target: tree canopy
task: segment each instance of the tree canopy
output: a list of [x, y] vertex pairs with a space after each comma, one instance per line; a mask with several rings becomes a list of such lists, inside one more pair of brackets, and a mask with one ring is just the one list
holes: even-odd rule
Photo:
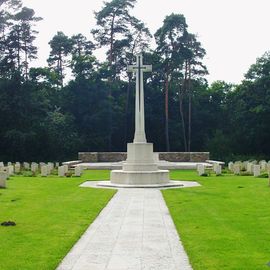
[[[49, 42], [51, 51], [48, 57], [48, 66], [32, 68], [31, 61], [37, 57], [38, 50], [34, 43], [38, 34], [36, 25], [42, 19], [36, 15], [34, 10], [23, 6], [20, 0], [0, 0], [0, 122], [2, 123], [0, 131], [0, 160], [11, 161], [65, 160], [76, 158], [78, 151], [126, 151], [126, 143], [133, 139], [134, 127], [134, 108], [135, 82], [132, 74], [127, 73], [127, 65], [133, 63], [137, 53], [144, 51], [145, 64], [153, 64], [153, 72], [145, 75], [145, 114], [147, 139], [154, 143], [155, 151], [211, 151], [211, 158], [224, 159], [235, 159], [242, 155], [249, 157], [269, 157], [270, 147], [269, 135], [270, 101], [270, 53], [266, 52], [248, 70], [243, 81], [238, 85], [233, 85], [228, 82], [217, 81], [209, 85], [205, 77], [208, 72], [204, 62], [206, 51], [196, 35], [190, 32], [184, 14], [171, 14], [166, 16], [162, 24], [153, 35], [142, 21], [130, 14], [137, 0], [117, 0], [107, 1], [99, 11], [95, 12], [96, 26], [90, 30], [93, 36], [87, 37], [78, 32], [70, 37], [58, 30]], [[101, 47], [105, 49], [107, 58], [104, 62], [95, 57], [95, 50]], [[157, 45], [151, 45], [154, 37]]]

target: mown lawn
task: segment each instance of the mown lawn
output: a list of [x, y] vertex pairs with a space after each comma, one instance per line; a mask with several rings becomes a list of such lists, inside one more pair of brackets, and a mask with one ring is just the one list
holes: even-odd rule
[[203, 186], [194, 188], [163, 190], [163, 194], [183, 243], [192, 264], [194, 270], [257, 270], [270, 269], [270, 188], [268, 185], [268, 179], [263, 179], [246, 176], [240, 176], [226, 175], [218, 177], [213, 176], [207, 177], [200, 177], [193, 171], [173, 171], [170, 178], [185, 180], [196, 180]]
[[8, 189], [0, 189], [0, 223], [7, 221], [14, 221], [17, 225], [13, 227], [6, 227], [0, 226], [0, 270], [53, 270], [95, 218], [115, 193], [115, 190], [103, 189], [80, 188], [79, 184], [87, 179], [106, 179], [109, 175], [109, 171], [88, 171], [80, 178], [67, 178], [49, 177], [45, 178], [37, 177], [26, 177], [20, 176], [12, 177], [8, 181]]

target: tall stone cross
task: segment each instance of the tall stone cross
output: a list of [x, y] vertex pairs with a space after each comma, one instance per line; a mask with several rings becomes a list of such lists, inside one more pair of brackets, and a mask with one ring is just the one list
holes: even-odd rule
[[136, 56], [136, 64], [134, 65], [129, 65], [128, 67], [128, 71], [131, 72], [136, 73], [136, 91], [135, 112], [135, 133], [133, 142], [136, 143], [146, 143], [145, 126], [144, 104], [144, 96], [143, 77], [143, 73], [146, 72], [151, 72], [152, 70], [152, 65], [143, 65], [143, 59], [142, 54], [140, 54]]

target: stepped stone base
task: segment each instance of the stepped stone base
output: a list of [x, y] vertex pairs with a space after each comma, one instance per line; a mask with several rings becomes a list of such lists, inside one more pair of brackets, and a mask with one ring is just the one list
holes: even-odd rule
[[115, 170], [111, 171], [111, 175], [110, 179], [112, 184], [129, 185], [147, 185], [164, 184], [169, 183], [169, 170], [159, 170], [157, 164], [154, 160], [153, 145], [152, 143], [129, 143], [127, 146], [127, 159], [123, 166], [123, 170]]

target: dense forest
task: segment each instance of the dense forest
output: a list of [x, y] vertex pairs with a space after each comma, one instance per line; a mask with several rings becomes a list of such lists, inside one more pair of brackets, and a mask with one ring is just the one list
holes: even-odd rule
[[[0, 0], [0, 159], [4, 161], [29, 161], [66, 160], [76, 158], [79, 151], [126, 151], [126, 143], [132, 141], [134, 130], [134, 94], [135, 84], [133, 75], [127, 72], [127, 65], [134, 62], [136, 54], [143, 51], [145, 64], [153, 64], [153, 72], [145, 75], [145, 94], [146, 132], [148, 141], [153, 142], [156, 151], [211, 151], [211, 158], [226, 160], [244, 157], [270, 157], [270, 55], [267, 51], [247, 71], [241, 84], [235, 85], [222, 81], [217, 81], [209, 85], [204, 77], [208, 72], [203, 63], [206, 52], [196, 35], [190, 33], [184, 14], [169, 14], [155, 33], [151, 33], [144, 23], [130, 13], [137, 0], [112, 0], [105, 3], [101, 10], [95, 12], [96, 26], [91, 30], [91, 40], [79, 33], [70, 37], [58, 31], [49, 42], [50, 50], [48, 57], [48, 65], [44, 67], [31, 67], [31, 60], [37, 58], [37, 48], [34, 43], [38, 33], [38, 22], [43, 18], [37, 17], [34, 10], [23, 6], [20, 0]], [[96, 50], [101, 48], [106, 50], [106, 61], [100, 61], [94, 55]], [[156, 47], [152, 48], [150, 44], [154, 38]]]

